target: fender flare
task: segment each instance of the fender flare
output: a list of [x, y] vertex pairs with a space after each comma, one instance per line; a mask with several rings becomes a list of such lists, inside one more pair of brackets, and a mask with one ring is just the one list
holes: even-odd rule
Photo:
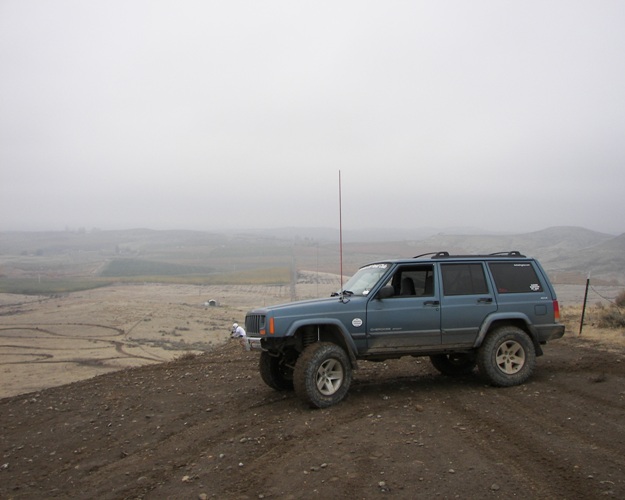
[[485, 318], [485, 319], [481, 326], [473, 346], [475, 349], [480, 347], [489, 331], [493, 323], [500, 321], [504, 322], [510, 320], [515, 322], [519, 321], [523, 322], [535, 348], [536, 356], [541, 356], [543, 351], [538, 340], [538, 332], [531, 322], [528, 316], [522, 313], [493, 313]]
[[313, 326], [331, 326], [336, 327], [340, 334], [343, 343], [351, 362], [353, 368], [357, 368], [357, 357], [356, 359], [357, 348], [355, 342], [343, 323], [337, 319], [329, 318], [316, 318], [314, 319], [304, 319], [293, 322], [285, 333], [284, 337], [294, 337], [296, 332], [302, 327]]

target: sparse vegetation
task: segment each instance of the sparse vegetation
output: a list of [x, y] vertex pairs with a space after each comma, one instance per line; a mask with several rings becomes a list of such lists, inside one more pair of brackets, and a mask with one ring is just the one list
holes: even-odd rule
[[625, 316], [623, 313], [623, 308], [625, 308], [625, 290], [622, 290], [616, 297], [613, 304], [607, 308], [601, 308], [598, 312], [597, 326], [601, 328], [610, 328], [614, 329], [619, 328], [625, 328]]
[[613, 307], [602, 310], [598, 316], [597, 322], [597, 326], [601, 328], [625, 328], [625, 317], [617, 307]]
[[180, 355], [175, 358], [175, 361], [191, 361], [197, 358], [199, 354], [199, 353], [191, 351], [188, 351]]
[[591, 310], [595, 319], [594, 322], [598, 328], [610, 328], [614, 329], [619, 328], [625, 328], [625, 316], [623, 313], [623, 309], [625, 309], [625, 290], [622, 290], [616, 297], [613, 304], [608, 307], [602, 305]]
[[[625, 316], [622, 309], [620, 309], [614, 304], [607, 306], [603, 303], [598, 303], [592, 306], [587, 306], [584, 318], [584, 324], [582, 328], [582, 336], [588, 338], [592, 338], [600, 342], [622, 342], [625, 337]], [[579, 335], [582, 310], [582, 306], [568, 306], [561, 309], [561, 315], [562, 321], [566, 326], [566, 332], [570, 335]]]

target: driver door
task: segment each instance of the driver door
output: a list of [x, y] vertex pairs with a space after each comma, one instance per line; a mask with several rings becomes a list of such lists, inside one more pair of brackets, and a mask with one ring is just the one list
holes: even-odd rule
[[401, 265], [385, 285], [394, 287], [392, 296], [384, 298], [373, 297], [369, 301], [367, 307], [367, 343], [369, 352], [395, 352], [408, 351], [417, 347], [441, 345], [441, 323], [440, 297], [433, 265]]

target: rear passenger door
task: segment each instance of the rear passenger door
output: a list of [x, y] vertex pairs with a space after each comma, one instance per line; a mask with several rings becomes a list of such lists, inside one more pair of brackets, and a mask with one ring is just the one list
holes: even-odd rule
[[497, 306], [494, 293], [486, 276], [483, 262], [464, 262], [460, 263], [440, 263], [442, 284], [441, 311], [442, 345], [462, 345], [471, 346], [474, 342], [480, 327], [486, 317], [497, 310]]

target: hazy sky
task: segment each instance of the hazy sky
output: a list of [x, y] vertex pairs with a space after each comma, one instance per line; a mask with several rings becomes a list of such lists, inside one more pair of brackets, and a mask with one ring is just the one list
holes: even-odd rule
[[343, 229], [387, 226], [400, 228], [473, 226], [489, 230], [530, 231], [558, 225], [573, 225], [619, 234], [625, 231], [625, 1], [620, 0], [427, 1], [89, 0], [0, 0], [0, 230], [87, 228], [211, 229], [295, 226], [339, 226], [338, 177], [341, 170]]

